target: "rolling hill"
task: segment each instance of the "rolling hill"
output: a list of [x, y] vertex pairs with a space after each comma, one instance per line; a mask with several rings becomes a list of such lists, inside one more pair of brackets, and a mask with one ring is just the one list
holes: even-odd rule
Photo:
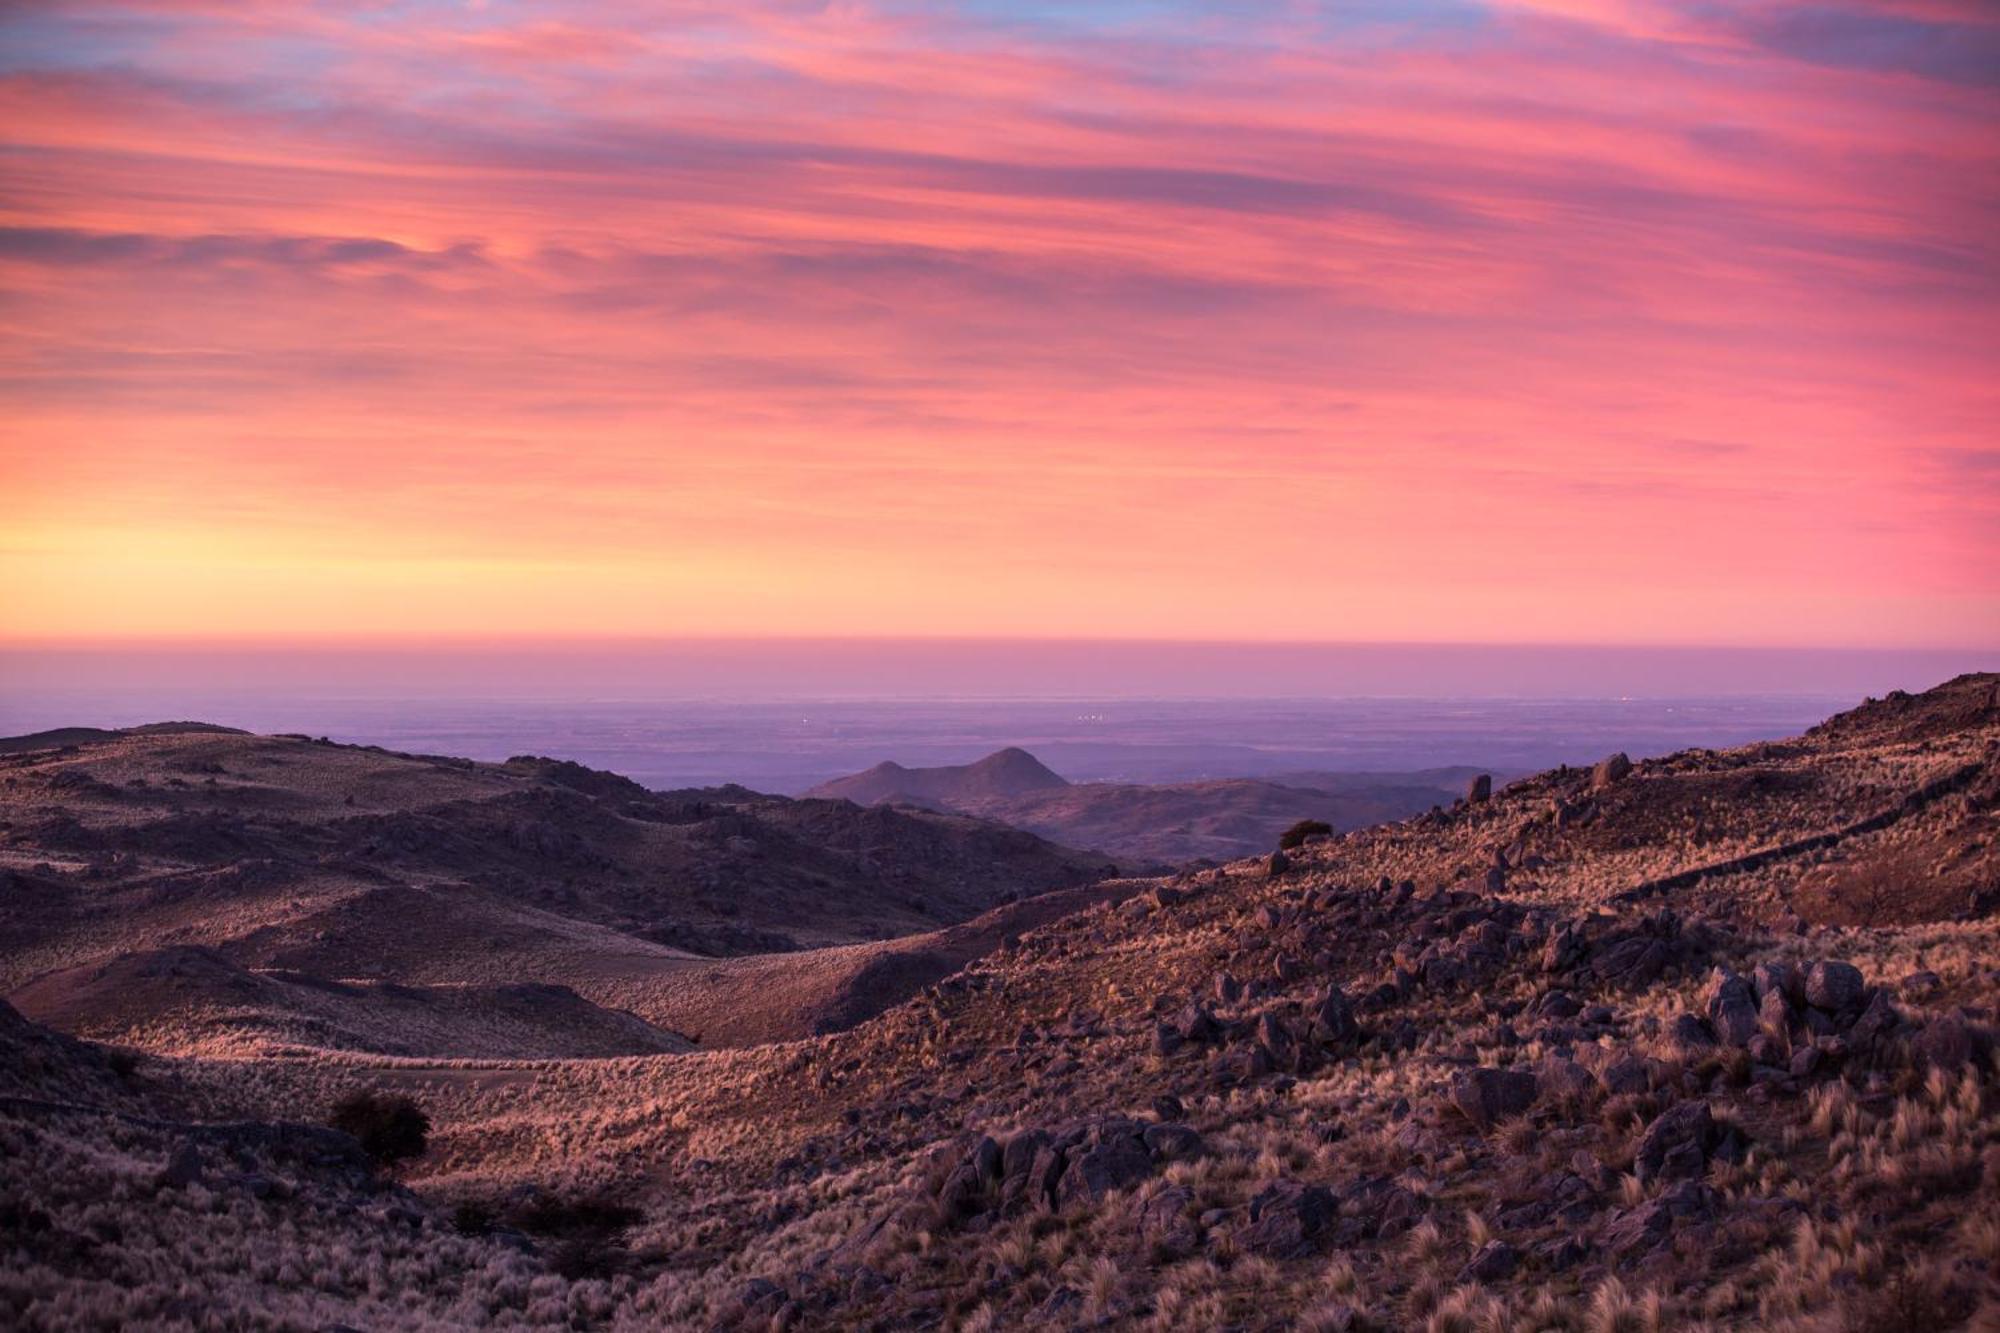
[[[915, 940], [712, 961], [744, 997], [784, 989], [825, 968], [868, 1001], [811, 1035], [675, 1054], [556, 1060], [424, 1060], [351, 1051], [109, 1052], [0, 1008], [0, 1147], [8, 1154], [0, 1311], [22, 1328], [274, 1323], [371, 1327], [1530, 1329], [1556, 1330], [1988, 1328], [2000, 1312], [2000, 676], [1870, 702], [1796, 738], [1537, 773], [1471, 801], [1308, 844], [1291, 855], [1023, 900], [958, 962]], [[416, 1098], [433, 1122], [427, 1152], [392, 1175], [315, 1121], [340, 1097], [366, 1088]], [[17, 912], [60, 901], [41, 888]]]

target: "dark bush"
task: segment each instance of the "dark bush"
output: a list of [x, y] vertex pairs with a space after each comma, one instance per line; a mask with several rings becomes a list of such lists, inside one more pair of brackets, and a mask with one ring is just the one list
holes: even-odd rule
[[426, 1150], [430, 1122], [428, 1116], [407, 1096], [371, 1090], [352, 1093], [335, 1105], [329, 1123], [334, 1128], [353, 1135], [369, 1155], [384, 1165], [419, 1156]]
[[639, 1209], [604, 1198], [588, 1198], [568, 1200], [545, 1196], [539, 1197], [517, 1209], [512, 1219], [523, 1231], [552, 1236], [586, 1233], [606, 1234], [621, 1231], [642, 1221], [645, 1215]]
[[615, 1273], [625, 1262], [626, 1253], [622, 1246], [597, 1234], [590, 1234], [562, 1240], [549, 1256], [549, 1267], [566, 1280], [575, 1281], [606, 1278]]
[[129, 1079], [136, 1073], [139, 1063], [139, 1057], [136, 1052], [121, 1048], [113, 1048], [105, 1052], [106, 1063], [111, 1072], [121, 1079]]
[[1330, 824], [1320, 820], [1306, 819], [1294, 824], [1281, 835], [1279, 842], [1280, 849], [1291, 850], [1302, 846], [1309, 838], [1333, 834], [1333, 830]]
[[490, 1234], [495, 1222], [495, 1216], [491, 1207], [476, 1201], [463, 1201], [456, 1206], [453, 1215], [453, 1226], [460, 1234], [471, 1236], [484, 1236]]

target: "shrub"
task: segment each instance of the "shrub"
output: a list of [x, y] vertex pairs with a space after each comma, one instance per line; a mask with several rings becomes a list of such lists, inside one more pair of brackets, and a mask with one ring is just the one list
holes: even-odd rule
[[1302, 846], [1309, 838], [1333, 834], [1331, 825], [1321, 820], [1305, 819], [1296, 823], [1285, 831], [1279, 839], [1279, 848], [1283, 850], [1292, 850]]
[[495, 1220], [493, 1210], [485, 1204], [475, 1201], [463, 1201], [456, 1206], [453, 1216], [453, 1227], [461, 1234], [471, 1236], [484, 1236], [491, 1233]]
[[419, 1156], [426, 1150], [430, 1122], [428, 1116], [407, 1096], [369, 1090], [353, 1093], [336, 1104], [329, 1121], [332, 1127], [353, 1135], [372, 1158], [384, 1165]]

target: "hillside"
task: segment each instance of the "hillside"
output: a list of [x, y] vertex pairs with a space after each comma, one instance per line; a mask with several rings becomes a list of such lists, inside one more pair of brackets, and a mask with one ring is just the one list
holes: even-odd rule
[[1284, 830], [1303, 820], [1320, 820], [1341, 832], [1421, 812], [1463, 794], [1472, 770], [1435, 770], [1412, 774], [1304, 774], [1281, 782], [1244, 778], [1158, 784], [1066, 782], [1023, 751], [1011, 748], [961, 768], [908, 769], [889, 762], [813, 789], [812, 795], [964, 813], [1017, 827], [1068, 846], [1089, 848], [1117, 858], [1127, 866], [1165, 869], [1197, 862], [1216, 863], [1271, 850]]
[[[391, 1289], [401, 1324], [709, 1328], [1776, 1329], [1989, 1328], [2000, 1313], [2000, 1076], [1993, 1025], [2000, 975], [2000, 677], [1980, 676], [1865, 706], [1793, 740], [1539, 773], [1472, 802], [1308, 845], [1295, 855], [1163, 878], [1019, 933], [873, 1017], [825, 1035], [740, 1049], [622, 1059], [448, 1066], [362, 1058], [146, 1059], [128, 1089], [86, 1048], [44, 1058], [94, 1104], [160, 1099], [104, 1153], [82, 1113], [0, 1102], [0, 1142], [63, 1144], [53, 1156], [16, 1151], [12, 1196], [47, 1217], [46, 1240], [13, 1243], [0, 1303], [24, 1327], [67, 1327], [61, 1309], [164, 1311], [189, 1268], [215, 1271], [206, 1313], [376, 1326]], [[282, 1161], [269, 1168], [291, 1194], [259, 1197], [204, 1147], [204, 1193], [145, 1185], [194, 1134], [158, 1123], [282, 1120], [369, 1084], [412, 1093], [437, 1125], [401, 1196]], [[533, 1231], [535, 1198], [618, 1204], [615, 1222], [567, 1233]], [[131, 1198], [125, 1240], [86, 1261], [92, 1189]], [[198, 1256], [174, 1240], [199, 1216], [224, 1219]]]
[[[1054, 846], [1029, 834], [963, 816], [761, 796], [738, 788], [653, 794], [617, 776], [530, 756], [497, 765], [178, 724], [97, 735], [66, 732], [57, 746], [17, 747], [0, 761], [0, 993], [80, 1031], [127, 1038], [139, 1027], [232, 1030], [232, 1040], [439, 1054], [607, 1054], [674, 1049], [678, 1005], [645, 1006], [657, 980], [725, 957], [901, 937], [935, 931], [1043, 891], [1092, 884], [1112, 871], [1107, 859]], [[168, 951], [184, 965], [164, 1014], [120, 1002], [119, 964]], [[533, 987], [573, 987], [568, 999]]]

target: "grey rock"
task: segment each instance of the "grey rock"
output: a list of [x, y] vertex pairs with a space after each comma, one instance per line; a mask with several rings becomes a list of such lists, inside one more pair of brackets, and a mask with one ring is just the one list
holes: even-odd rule
[[1707, 1015], [1719, 1041], [1731, 1046], [1746, 1047], [1760, 1029], [1759, 1009], [1750, 985], [1741, 978], [1725, 970], [1718, 969], [1708, 987], [1706, 1005]]
[[1830, 960], [1815, 963], [1806, 971], [1804, 989], [1806, 1003], [1829, 1013], [1859, 1009], [1866, 989], [1865, 981], [1859, 970], [1846, 962]]
[[1683, 1012], [1673, 1020], [1668, 1029], [1668, 1038], [1684, 1052], [1694, 1053], [1712, 1049], [1716, 1044], [1715, 1036], [1705, 1021], [1696, 1014]]
[[1146, 1127], [1142, 1135], [1142, 1140], [1149, 1154], [1155, 1161], [1166, 1162], [1195, 1159], [1207, 1150], [1201, 1134], [1186, 1125], [1176, 1124], [1159, 1124]]
[[1635, 1154], [1634, 1173], [1641, 1182], [1663, 1179], [1700, 1177], [1705, 1168], [1711, 1151], [1720, 1136], [1707, 1101], [1691, 1101], [1679, 1104], [1656, 1118], [1645, 1132]]
[[1067, 1166], [1057, 1187], [1058, 1202], [1066, 1202], [1077, 1199], [1099, 1200], [1113, 1190], [1129, 1188], [1152, 1173], [1152, 1159], [1136, 1126], [1113, 1122], [1093, 1126], [1084, 1143], [1070, 1152]]
[[1483, 1067], [1464, 1071], [1454, 1081], [1451, 1094], [1452, 1103], [1482, 1132], [1489, 1130], [1499, 1120], [1526, 1112], [1533, 1105], [1537, 1092], [1537, 1080], [1530, 1072]]
[[1600, 789], [1611, 786], [1623, 780], [1631, 773], [1633, 766], [1628, 756], [1622, 752], [1613, 754], [1598, 762], [1594, 767], [1592, 773], [1592, 787]]
[[1461, 1283], [1470, 1282], [1489, 1283], [1502, 1281], [1512, 1276], [1518, 1267], [1521, 1259], [1520, 1251], [1503, 1240], [1492, 1240], [1482, 1247], [1460, 1273], [1458, 1279]]
[[1249, 1224], [1240, 1237], [1243, 1245], [1252, 1252], [1276, 1259], [1296, 1259], [1317, 1251], [1337, 1218], [1338, 1202], [1332, 1192], [1323, 1187], [1290, 1180], [1279, 1180], [1268, 1186], [1252, 1199], [1249, 1206]]

